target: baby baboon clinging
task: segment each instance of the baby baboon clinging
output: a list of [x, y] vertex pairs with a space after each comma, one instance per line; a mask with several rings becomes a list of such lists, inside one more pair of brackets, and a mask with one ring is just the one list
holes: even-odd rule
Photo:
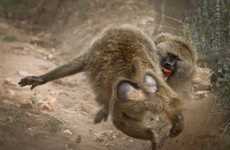
[[158, 53], [160, 58], [160, 62], [162, 69], [162, 71], [168, 84], [181, 96], [186, 97], [190, 95], [192, 88], [192, 82], [193, 78], [197, 65], [197, 54], [195, 50], [191, 47], [188, 42], [184, 41], [181, 37], [175, 36], [168, 33], [161, 33], [156, 37], [154, 41], [156, 45]]
[[165, 138], [176, 136], [183, 130], [183, 116], [181, 112], [181, 105], [180, 100], [177, 95], [167, 84], [164, 80], [160, 67], [159, 60], [156, 50], [152, 41], [138, 29], [130, 26], [123, 26], [119, 27], [112, 27], [106, 30], [92, 45], [89, 50], [72, 61], [49, 72], [40, 76], [31, 76], [23, 78], [19, 83], [22, 86], [31, 85], [32, 89], [39, 85], [70, 75], [84, 71], [88, 76], [96, 95], [96, 101], [102, 105], [102, 109], [96, 114], [95, 123], [102, 121], [107, 119], [109, 112], [111, 112], [114, 125], [120, 130], [132, 137], [150, 140], [152, 141], [153, 149], [156, 149], [163, 142]]

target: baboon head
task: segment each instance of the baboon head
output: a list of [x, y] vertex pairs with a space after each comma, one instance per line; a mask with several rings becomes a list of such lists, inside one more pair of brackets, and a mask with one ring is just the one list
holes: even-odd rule
[[113, 122], [116, 127], [123, 132], [131, 137], [148, 140], [151, 140], [153, 149], [159, 148], [168, 137], [173, 137], [178, 135], [183, 129], [183, 117], [180, 110], [180, 101], [177, 96], [167, 85], [164, 80], [158, 77], [153, 73], [146, 73], [141, 81], [132, 80], [124, 78], [118, 80], [114, 87]]
[[164, 74], [165, 79], [170, 86], [171, 87], [177, 92], [181, 95], [182, 93], [186, 95], [192, 90], [192, 82], [196, 68], [197, 64], [197, 54], [195, 50], [186, 42], [181, 38], [167, 33], [161, 33], [156, 37], [154, 41], [156, 45], [158, 53], [160, 58], [160, 62], [163, 74]]

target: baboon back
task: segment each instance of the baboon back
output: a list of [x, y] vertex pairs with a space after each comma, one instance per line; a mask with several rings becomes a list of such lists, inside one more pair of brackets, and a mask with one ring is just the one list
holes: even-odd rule
[[[96, 93], [109, 93], [108, 98], [112, 94], [111, 92], [113, 83], [116, 82], [117, 77], [123, 77], [128, 78], [132, 80], [136, 78], [137, 72], [138, 71], [135, 65], [136, 63], [140, 63], [144, 68], [151, 68], [155, 72], [159, 73], [159, 77], [162, 74], [159, 68], [158, 57], [154, 48], [152, 41], [145, 35], [139, 30], [135, 28], [135, 29], [128, 27], [124, 27], [122, 28], [112, 28], [105, 31], [93, 44], [90, 50], [91, 58], [88, 73], [90, 79], [93, 87], [96, 91]], [[149, 62], [148, 50], [155, 54], [152, 60], [154, 63]], [[105, 101], [101, 103], [106, 103]]]

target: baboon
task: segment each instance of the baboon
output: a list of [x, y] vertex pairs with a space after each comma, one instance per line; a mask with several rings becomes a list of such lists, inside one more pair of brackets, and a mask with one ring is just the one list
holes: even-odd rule
[[168, 33], [162, 33], [157, 36], [156, 37], [154, 41], [157, 48], [157, 51], [160, 58], [160, 63], [165, 79], [171, 88], [172, 87], [181, 97], [189, 97], [192, 90], [192, 83], [195, 72], [196, 74], [197, 60], [197, 53], [195, 49], [187, 42], [180, 37], [178, 36], [172, 35]]
[[103, 120], [107, 120], [108, 115], [111, 114], [113, 122], [116, 128], [128, 135], [137, 138], [151, 140], [153, 150], [157, 149], [167, 137], [174, 137], [183, 131], [183, 117], [181, 109], [181, 101], [176, 94], [167, 84], [164, 80], [162, 72], [161, 72], [159, 60], [153, 41], [140, 30], [138, 28], [127, 25], [116, 27], [110, 27], [107, 29], [97, 38], [86, 52], [70, 62], [59, 67], [45, 74], [38, 76], [29, 76], [24, 78], [19, 82], [20, 86], [25, 86], [30, 85], [32, 89], [39, 85], [46, 84], [44, 83], [81, 72], [85, 72], [89, 78], [91, 85], [95, 92], [96, 96], [96, 101], [103, 107], [97, 113], [94, 122], [98, 123]]

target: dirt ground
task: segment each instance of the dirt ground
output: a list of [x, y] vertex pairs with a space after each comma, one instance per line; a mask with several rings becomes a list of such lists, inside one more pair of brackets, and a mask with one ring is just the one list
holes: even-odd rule
[[[31, 91], [28, 87], [24, 88], [20, 88], [17, 84], [22, 77], [29, 75], [36, 75], [44, 73], [74, 57], [89, 46], [90, 41], [107, 25], [129, 23], [137, 26], [141, 28], [151, 37], [158, 21], [149, 0], [138, 1], [130, 0], [125, 1], [119, 0], [107, 2], [107, 1], [90, 0], [74, 1], [70, 0], [66, 1], [60, 1], [62, 7], [53, 10], [52, 7], [57, 6], [55, 0], [47, 2], [43, 0], [45, 8], [40, 7], [38, 15], [30, 15], [34, 20], [41, 24], [48, 23], [48, 31], [40, 31], [35, 34], [28, 30], [24, 31], [21, 27], [25, 27], [27, 22], [24, 20], [20, 22], [20, 30], [0, 19], [0, 128], [0, 150], [131, 150], [150, 150], [150, 143], [145, 141], [135, 139], [127, 136], [115, 129], [110, 120], [97, 125], [93, 124], [94, 115], [99, 108], [94, 100], [95, 96], [89, 85], [86, 77], [83, 73], [52, 82], [42, 86], [38, 87]], [[222, 119], [222, 111], [218, 111], [213, 97], [207, 90], [197, 90], [193, 99], [185, 100], [184, 110], [185, 118], [185, 129], [181, 135], [173, 139], [168, 140], [165, 144], [162, 150], [230, 150], [229, 142], [223, 141], [222, 134], [229, 125], [224, 123]], [[179, 20], [170, 17], [164, 16], [160, 31], [165, 31], [178, 34], [182, 34], [183, 24]], [[209, 74], [205, 73], [200, 76], [201, 82], [206, 82]], [[54, 13], [58, 20], [52, 27], [53, 20], [51, 19]], [[168, 9], [176, 13], [181, 14], [179, 9]], [[53, 13], [41, 13], [50, 11]]]

